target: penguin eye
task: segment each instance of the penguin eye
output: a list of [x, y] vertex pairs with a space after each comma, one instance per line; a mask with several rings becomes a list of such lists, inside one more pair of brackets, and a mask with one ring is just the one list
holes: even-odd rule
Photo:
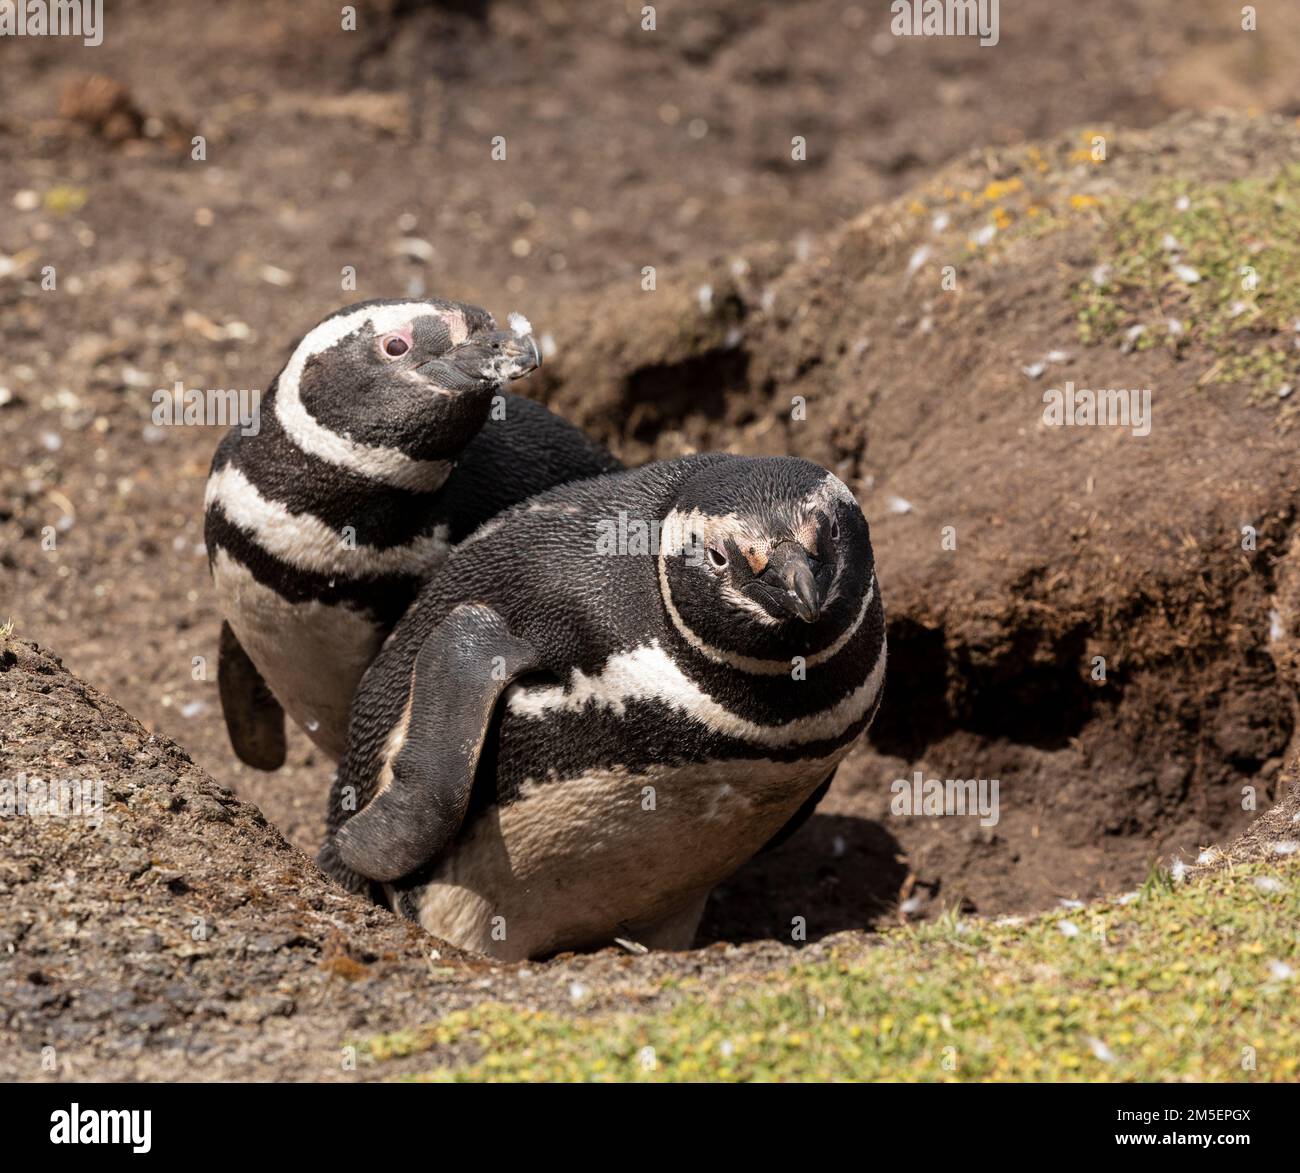
[[407, 353], [410, 348], [410, 343], [406, 337], [401, 334], [391, 334], [384, 337], [381, 344], [384, 353], [390, 357], [399, 357]]
[[727, 566], [728, 562], [726, 554], [721, 550], [715, 547], [708, 547], [706, 552], [709, 563], [715, 570], [722, 570]]

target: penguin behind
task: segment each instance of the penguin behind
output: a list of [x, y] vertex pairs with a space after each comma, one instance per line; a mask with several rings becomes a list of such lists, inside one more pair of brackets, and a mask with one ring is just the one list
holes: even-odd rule
[[232, 429], [215, 453], [205, 499], [205, 535], [212, 574], [223, 616], [218, 673], [223, 709], [233, 746], [243, 760], [262, 769], [277, 769], [285, 757], [284, 712], [288, 713], [332, 760], [342, 752], [350, 699], [365, 668], [424, 580], [445, 558], [449, 547], [502, 509], [556, 484], [620, 467], [602, 447], [537, 403], [502, 391], [503, 383], [531, 372], [541, 360], [526, 323], [503, 332], [485, 310], [449, 300], [360, 302], [325, 318], [302, 339], [262, 399], [257, 430]]
[[390, 904], [440, 938], [504, 959], [538, 957], [630, 938], [652, 947], [689, 947], [711, 887], [810, 814], [838, 764], [875, 715], [886, 669], [884, 616], [866, 520], [845, 485], [806, 460], [705, 455], [655, 464], [556, 488], [508, 511], [457, 547], [415, 602], [369, 669], [354, 700], [347, 749], [330, 802], [331, 832], [321, 863], [346, 877], [348, 868], [382, 883]]

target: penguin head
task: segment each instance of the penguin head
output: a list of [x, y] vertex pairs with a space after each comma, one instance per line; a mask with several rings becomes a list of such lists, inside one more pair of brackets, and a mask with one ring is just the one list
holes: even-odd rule
[[325, 319], [302, 339], [281, 375], [276, 390], [278, 414], [308, 430], [329, 432], [361, 450], [392, 450], [418, 461], [454, 458], [485, 424], [494, 396], [505, 382], [533, 371], [540, 363], [539, 351], [528, 332], [500, 331], [489, 312], [468, 304], [431, 299], [415, 301], [369, 301], [350, 306]]
[[701, 651], [776, 661], [817, 653], [833, 644], [858, 621], [875, 569], [867, 521], [847, 487], [827, 470], [800, 458], [727, 458], [711, 462], [686, 482], [662, 527], [659, 558], [660, 589], [671, 620], [683, 635]]

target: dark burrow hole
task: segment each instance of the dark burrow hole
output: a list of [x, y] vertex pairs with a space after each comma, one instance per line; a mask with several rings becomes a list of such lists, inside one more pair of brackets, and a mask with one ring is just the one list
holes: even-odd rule
[[617, 433], [640, 444], [652, 445], [666, 428], [675, 426], [692, 416], [702, 416], [713, 421], [725, 417], [734, 393], [746, 387], [750, 360], [748, 352], [739, 347], [718, 347], [678, 362], [641, 367], [628, 375], [621, 401], [626, 407], [625, 419], [618, 421]]
[[921, 756], [925, 747], [960, 729], [983, 738], [999, 738], [1047, 750], [1061, 749], [1093, 719], [1097, 694], [1084, 673], [1087, 632], [1081, 627], [1053, 640], [1044, 656], [1044, 634], [1024, 627], [998, 655], [975, 664], [967, 650], [949, 651], [943, 629], [925, 627], [906, 617], [889, 622], [890, 664], [884, 700], [867, 738], [879, 752], [911, 760]]

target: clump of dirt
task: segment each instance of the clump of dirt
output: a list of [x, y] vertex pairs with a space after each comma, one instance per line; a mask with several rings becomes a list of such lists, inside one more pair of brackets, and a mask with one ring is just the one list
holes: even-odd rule
[[144, 125], [144, 116], [135, 105], [128, 88], [118, 80], [100, 75], [91, 75], [70, 80], [64, 87], [59, 109], [60, 117], [82, 124], [111, 143], [121, 143], [141, 136]]
[[148, 114], [138, 106], [132, 90], [118, 79], [101, 74], [73, 75], [64, 83], [59, 102], [59, 122], [53, 128], [57, 135], [71, 139], [80, 131], [134, 156], [140, 156], [159, 146], [174, 155], [185, 155], [195, 151], [206, 153], [206, 141], [195, 138], [196, 128], [192, 122], [168, 108], [160, 114]]

